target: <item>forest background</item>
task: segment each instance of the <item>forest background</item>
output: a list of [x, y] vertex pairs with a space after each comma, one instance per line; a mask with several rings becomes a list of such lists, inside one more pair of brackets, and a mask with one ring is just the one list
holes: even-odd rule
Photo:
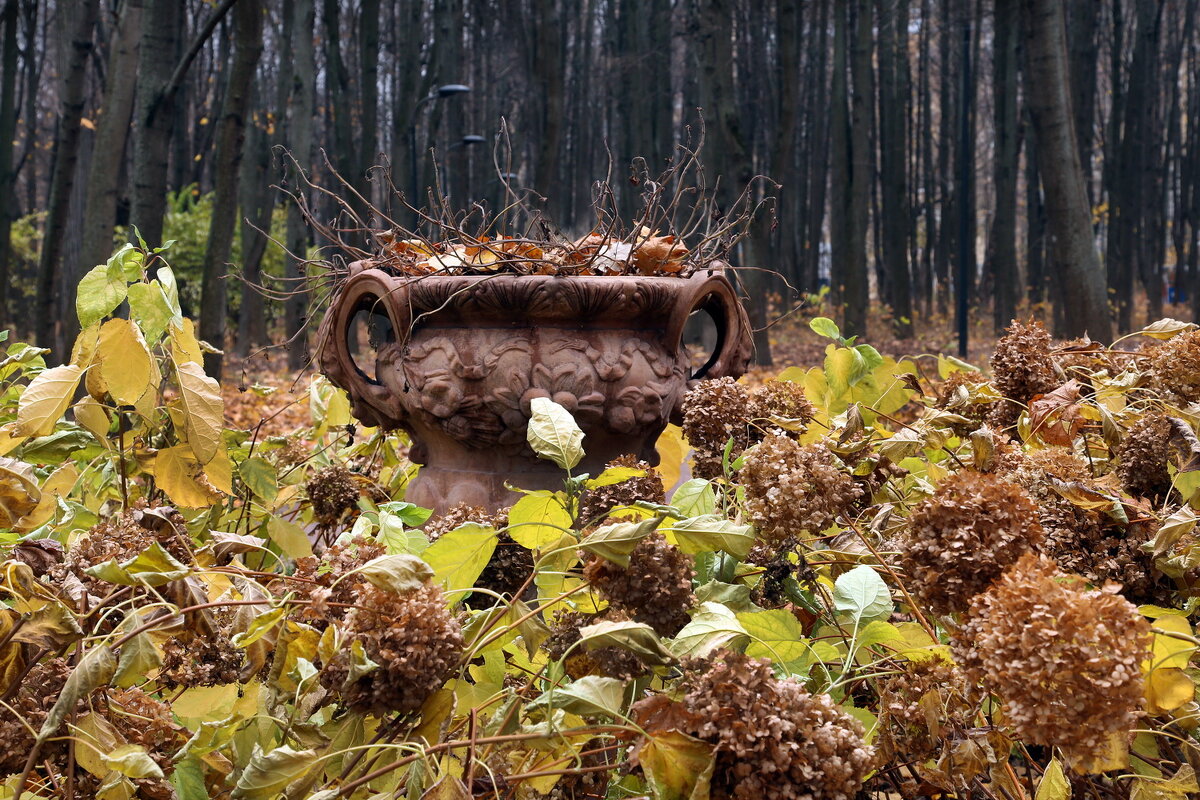
[[[703, 141], [705, 175], [727, 199], [748, 186], [776, 198], [736, 254], [753, 317], [759, 327], [800, 304], [831, 301], [848, 333], [865, 333], [871, 304], [884, 309], [891, 335], [903, 341], [923, 322], [944, 325], [954, 313], [991, 320], [997, 333], [1017, 314], [1045, 316], [1057, 335], [1107, 339], [1164, 315], [1164, 302], [1187, 303], [1175, 313], [1200, 314], [1200, 4], [1181, 0], [377, 0], [5, 0], [0, 8], [0, 322], [61, 355], [75, 334], [75, 285], [135, 230], [152, 247], [169, 240], [185, 313], [199, 316], [201, 337], [240, 356], [291, 338], [289, 366], [305, 364], [304, 321], [324, 298], [315, 265], [333, 253], [309, 222], [339, 227], [338, 194], [366, 212], [353, 193], [390, 213], [400, 207], [396, 192], [424, 197], [435, 179], [453, 207], [503, 207], [507, 182], [558, 231], [575, 237], [591, 229], [595, 181], [609, 179], [618, 207], [633, 212], [641, 189], [629, 161], [641, 157], [651, 175], [664, 166], [678, 143]], [[757, 358], [770, 364], [770, 340], [758, 336]], [[303, 194], [313, 217], [308, 220], [288, 193]], [[244, 288], [263, 283], [270, 296]]]

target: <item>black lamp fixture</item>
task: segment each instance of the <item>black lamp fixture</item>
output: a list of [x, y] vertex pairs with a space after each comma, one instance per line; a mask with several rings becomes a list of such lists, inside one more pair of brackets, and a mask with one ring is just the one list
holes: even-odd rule
[[419, 194], [418, 157], [416, 133], [419, 112], [428, 103], [441, 99], [471, 92], [471, 87], [461, 84], [446, 84], [438, 87], [427, 96], [418, 101], [412, 112], [409, 132], [411, 164], [411, 181], [412, 195], [409, 201], [413, 208], [413, 226], [414, 230], [419, 226], [420, 220], [418, 194]]

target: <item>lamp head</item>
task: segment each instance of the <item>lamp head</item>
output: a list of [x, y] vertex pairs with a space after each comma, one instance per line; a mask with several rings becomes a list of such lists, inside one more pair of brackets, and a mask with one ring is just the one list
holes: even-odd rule
[[446, 97], [457, 94], [468, 93], [471, 91], [471, 87], [460, 84], [448, 84], [437, 87], [436, 93], [438, 97]]

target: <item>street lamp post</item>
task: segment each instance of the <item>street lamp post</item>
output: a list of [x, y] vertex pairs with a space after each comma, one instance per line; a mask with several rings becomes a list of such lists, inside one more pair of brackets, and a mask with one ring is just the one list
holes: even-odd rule
[[412, 196], [409, 201], [413, 208], [413, 231], [419, 227], [420, 221], [418, 194], [419, 192], [418, 156], [416, 132], [420, 111], [427, 103], [455, 95], [471, 92], [471, 87], [460, 84], [447, 84], [438, 87], [435, 91], [418, 101], [412, 112], [409, 132], [411, 163], [411, 182]]
[[[449, 154], [452, 151], [461, 148], [466, 148], [475, 145], [486, 143], [486, 138], [478, 135], [464, 135], [460, 141], [451, 144], [443, 154], [440, 165], [441, 185], [443, 195], [449, 195], [449, 182], [447, 173]], [[469, 187], [467, 193], [469, 195]]]

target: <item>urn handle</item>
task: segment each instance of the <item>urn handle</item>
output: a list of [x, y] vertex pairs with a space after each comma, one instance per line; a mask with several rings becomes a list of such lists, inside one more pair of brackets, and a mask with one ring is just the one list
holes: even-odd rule
[[[716, 325], [717, 341], [706, 363], [688, 377], [688, 388], [701, 379], [725, 377], [740, 377], [746, 370], [751, 354], [752, 340], [748, 316], [733, 287], [722, 271], [706, 272], [690, 277], [691, 286], [682, 296], [673, 313], [667, 333], [668, 343], [677, 351], [682, 351], [684, 328], [691, 314], [700, 311], [708, 313]], [[680, 423], [682, 416], [682, 396], [672, 410], [670, 421]]]
[[[397, 360], [410, 326], [407, 284], [377, 269], [356, 269], [351, 265], [351, 274], [335, 297], [321, 325], [319, 344], [321, 370], [334, 384], [348, 392], [355, 416], [366, 424], [392, 430], [403, 423], [403, 412], [392, 391], [381, 379], [381, 373]], [[376, 363], [369, 366], [373, 374], [368, 374], [351, 350], [351, 328], [361, 312], [387, 319], [391, 335], [387, 343], [380, 347]]]

